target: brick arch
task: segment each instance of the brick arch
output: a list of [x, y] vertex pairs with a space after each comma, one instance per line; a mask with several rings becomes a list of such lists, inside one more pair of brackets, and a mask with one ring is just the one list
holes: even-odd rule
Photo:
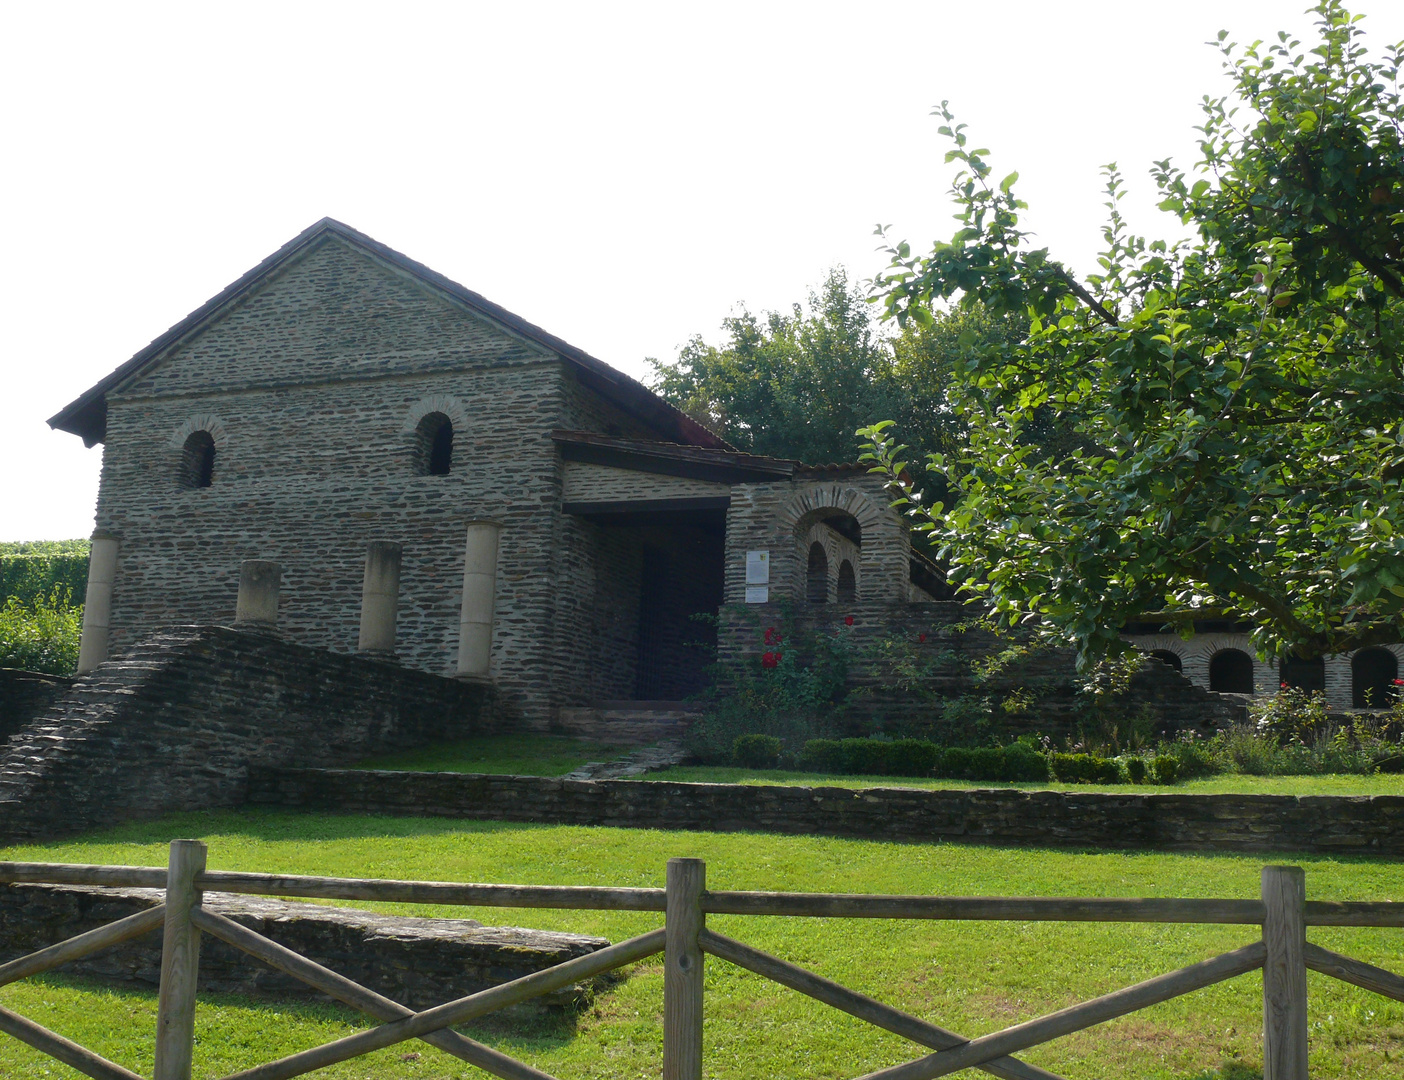
[[433, 394], [420, 399], [411, 406], [407, 413], [402, 433], [408, 436], [415, 436], [421, 419], [433, 413], [440, 413], [448, 417], [452, 424], [456, 433], [464, 431], [468, 428], [467, 412], [459, 399], [450, 395], [442, 394]]
[[224, 424], [216, 414], [207, 412], [189, 417], [175, 430], [168, 445], [174, 450], [183, 450], [187, 439], [194, 433], [202, 430], [209, 432], [216, 450], [223, 450], [227, 444], [227, 434]]
[[858, 490], [834, 485], [816, 485], [814, 488], [798, 493], [787, 502], [778, 516], [779, 524], [798, 538], [826, 509], [838, 510], [852, 515], [863, 529], [863, 548], [867, 547], [870, 541], [870, 531], [880, 528], [883, 522], [883, 513], [868, 497]]

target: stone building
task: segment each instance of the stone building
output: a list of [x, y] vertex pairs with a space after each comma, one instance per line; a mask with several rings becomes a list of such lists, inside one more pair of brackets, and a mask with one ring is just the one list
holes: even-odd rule
[[410, 668], [492, 682], [506, 711], [535, 726], [551, 724], [565, 711], [621, 701], [674, 701], [697, 689], [717, 625], [692, 616], [785, 599], [899, 606], [932, 599], [942, 588], [935, 569], [918, 558], [876, 480], [855, 466], [816, 468], [741, 453], [625, 375], [491, 302], [343, 224], [327, 219], [303, 232], [58, 413], [49, 424], [105, 447], [80, 669], [89, 670], [172, 624], [273, 623], [288, 640], [341, 652], [391, 653]]

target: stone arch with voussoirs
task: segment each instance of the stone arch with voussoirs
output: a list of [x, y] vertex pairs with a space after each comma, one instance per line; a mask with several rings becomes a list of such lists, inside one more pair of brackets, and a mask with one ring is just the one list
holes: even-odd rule
[[777, 581], [782, 595], [804, 599], [809, 548], [815, 540], [814, 527], [828, 517], [848, 515], [857, 522], [862, 535], [856, 553], [829, 552], [829, 576], [835, 576], [844, 558], [852, 560], [859, 600], [906, 600], [908, 587], [909, 540], [899, 518], [889, 509], [856, 488], [841, 484], [821, 483], [812, 485], [797, 493], [781, 508], [777, 521], [778, 531], [789, 539], [785, 579]]

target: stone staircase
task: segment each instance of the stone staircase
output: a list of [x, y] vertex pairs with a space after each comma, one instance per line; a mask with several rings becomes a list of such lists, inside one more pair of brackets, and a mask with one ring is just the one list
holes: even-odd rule
[[692, 702], [664, 701], [605, 701], [591, 707], [562, 707], [558, 711], [551, 733], [568, 735], [622, 745], [643, 745], [680, 741], [693, 720], [700, 715], [701, 706]]

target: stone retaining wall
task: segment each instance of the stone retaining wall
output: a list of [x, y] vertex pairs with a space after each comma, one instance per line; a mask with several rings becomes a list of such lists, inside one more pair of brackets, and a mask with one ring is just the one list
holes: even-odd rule
[[577, 781], [537, 777], [284, 768], [255, 770], [250, 774], [249, 803], [260, 806], [368, 814], [415, 815], [547, 823], [694, 830], [817, 834], [887, 840], [1085, 848], [1244, 852], [1292, 852], [1396, 858], [1404, 854], [1404, 796], [1309, 796], [1095, 793], [990, 789], [975, 790], [869, 789], [681, 783], [654, 781]]
[[68, 688], [72, 680], [66, 677], [0, 667], [0, 744], [2, 744], [42, 709]]
[[343, 765], [370, 755], [462, 738], [492, 729], [492, 706], [484, 688], [387, 663], [295, 644], [274, 635], [209, 626], [169, 628], [76, 680], [0, 748], [0, 842], [75, 832], [177, 811], [236, 806], [244, 803], [248, 766]]
[[[359, 910], [220, 893], [206, 893], [203, 906], [411, 1008], [422, 1009], [494, 986], [608, 946], [607, 938], [509, 927], [486, 927], [472, 919], [396, 917]], [[0, 887], [0, 963], [160, 904], [161, 890], [19, 884]], [[326, 999], [316, 991], [206, 934], [202, 936], [199, 967], [199, 990]], [[62, 970], [109, 982], [156, 990], [160, 980], [161, 930], [69, 964]], [[589, 997], [596, 984], [566, 988], [528, 1003], [527, 1010], [575, 1005]]]

